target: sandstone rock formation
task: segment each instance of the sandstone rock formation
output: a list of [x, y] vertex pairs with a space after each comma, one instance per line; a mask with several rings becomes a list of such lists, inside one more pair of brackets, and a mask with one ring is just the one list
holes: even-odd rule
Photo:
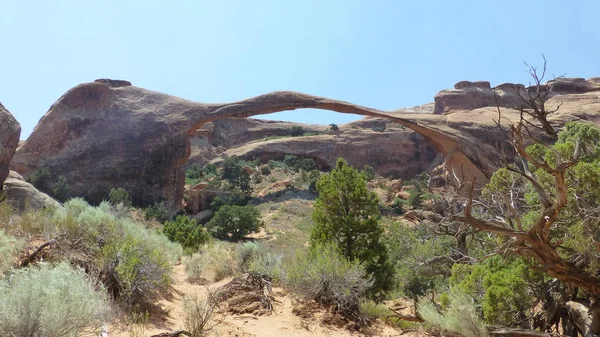
[[[410, 130], [397, 130], [382, 132], [378, 132], [367, 129], [349, 129], [345, 125], [340, 132], [300, 137], [293, 137], [251, 142], [241, 146], [232, 148], [223, 153], [223, 157], [236, 156], [246, 159], [260, 158], [264, 162], [271, 160], [282, 160], [286, 154], [294, 155], [304, 158], [313, 158], [321, 169], [332, 169], [338, 157], [344, 157], [350, 165], [361, 168], [369, 164], [381, 175], [410, 179], [433, 165], [438, 153], [434, 146], [422, 136]], [[378, 120], [385, 124], [386, 120]], [[219, 162], [222, 158], [212, 161]]]
[[294, 126], [301, 126], [306, 132], [315, 133], [322, 133], [327, 131], [329, 127], [318, 125], [314, 125], [277, 121], [273, 121], [250, 118], [242, 118], [240, 119], [222, 119], [213, 121], [206, 124], [193, 133], [190, 137], [190, 156], [186, 166], [197, 165], [204, 165], [221, 155], [223, 150], [240, 146], [242, 146], [247, 143], [271, 137], [280, 137], [289, 136], [290, 129]]
[[20, 125], [8, 110], [0, 103], [0, 184], [2, 184], [9, 174], [9, 164], [17, 148], [21, 129]]
[[57, 208], [62, 206], [58, 202], [46, 194], [39, 191], [32, 185], [24, 180], [19, 174], [11, 170], [3, 185], [2, 190], [3, 202], [8, 202], [11, 206], [20, 211], [27, 209], [41, 209], [51, 207]]
[[[292, 92], [275, 92], [232, 103], [207, 104], [193, 102], [117, 82], [105, 81], [81, 84], [70, 90], [54, 104], [42, 119], [32, 134], [14, 156], [11, 166], [26, 177], [39, 167], [49, 168], [56, 179], [62, 175], [68, 182], [67, 196], [82, 196], [94, 203], [106, 198], [111, 187], [124, 187], [129, 191], [135, 204], [139, 206], [165, 201], [174, 208], [178, 208], [183, 195], [184, 175], [182, 166], [190, 155], [189, 137], [204, 124], [223, 118], [238, 118], [304, 108], [313, 108], [389, 119], [410, 128], [429, 140], [445, 157], [445, 165], [454, 176], [474, 177], [480, 182], [487, 181], [505, 153], [504, 137], [494, 122], [498, 113], [489, 99], [489, 89], [478, 87], [455, 89], [447, 95], [442, 92], [436, 96], [436, 112], [442, 107], [444, 114], [408, 113], [404, 110], [383, 111], [336, 100]], [[569, 120], [580, 119], [597, 122], [600, 115], [600, 99], [595, 89], [599, 81], [593, 79], [584, 84], [577, 81], [568, 88], [588, 91], [576, 94], [557, 93], [547, 104], [563, 104], [559, 112], [550, 121], [558, 126]], [[506, 109], [502, 116], [508, 119], [519, 117], [517, 111]], [[505, 96], [509, 98], [511, 94], [506, 90]]]

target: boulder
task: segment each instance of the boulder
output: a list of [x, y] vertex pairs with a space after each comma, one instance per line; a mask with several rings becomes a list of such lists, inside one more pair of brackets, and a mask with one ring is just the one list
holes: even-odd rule
[[209, 209], [211, 204], [217, 196], [224, 197], [230, 194], [229, 192], [212, 190], [201, 189], [203, 190], [190, 190], [186, 191], [187, 197], [187, 202], [184, 206], [185, 210], [193, 214], [196, 214], [202, 211]]
[[62, 207], [60, 203], [46, 194], [39, 191], [32, 185], [24, 180], [19, 174], [11, 170], [3, 184], [2, 191], [3, 201], [7, 202], [16, 209], [20, 211], [27, 209], [33, 209], [35, 210], [47, 208], [57, 208]]
[[468, 81], [460, 81], [454, 85], [454, 88], [457, 89], [469, 88], [473, 87], [475, 88], [490, 89], [491, 87], [490, 82], [488, 81], [478, 81], [474, 82]]
[[392, 180], [387, 183], [387, 187], [391, 189], [392, 192], [397, 192], [402, 191], [403, 183], [404, 182], [400, 179], [395, 179], [393, 180]]
[[19, 140], [21, 129], [20, 125], [8, 110], [0, 103], [0, 184], [3, 183], [9, 174], [9, 164], [19, 144]]
[[201, 211], [200, 212], [195, 215], [194, 214], [193, 220], [194, 220], [199, 224], [204, 224], [208, 222], [212, 216], [213, 215], [213, 211], [209, 209]]
[[585, 93], [593, 91], [600, 91], [600, 83], [591, 79], [591, 81], [587, 81], [582, 78], [556, 78], [552, 83], [552, 91], [562, 94], [576, 94]]
[[395, 194], [395, 197], [404, 200], [408, 200], [410, 197], [410, 193], [406, 191], [400, 191]]

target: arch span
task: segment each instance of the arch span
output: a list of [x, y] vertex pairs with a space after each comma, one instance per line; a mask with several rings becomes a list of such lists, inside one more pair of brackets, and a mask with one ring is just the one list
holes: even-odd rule
[[177, 209], [183, 196], [184, 174], [182, 166], [190, 156], [189, 135], [203, 124], [222, 118], [242, 118], [304, 108], [313, 108], [360, 115], [386, 118], [411, 129], [429, 139], [446, 158], [446, 163], [450, 169], [457, 169], [469, 176], [474, 176], [480, 181], [485, 181], [489, 174], [484, 171], [476, 153], [468, 140], [460, 138], [460, 131], [449, 126], [444, 116], [427, 114], [402, 114], [396, 111], [384, 111], [337, 100], [289, 91], [278, 91], [231, 103], [198, 103], [114, 81], [105, 81], [85, 83], [72, 88], [55, 103], [40, 121], [31, 135], [15, 154], [10, 166], [26, 177], [40, 167], [50, 168], [51, 180], [66, 179], [68, 185], [65, 197], [83, 196], [94, 204], [106, 199], [111, 188], [122, 187], [130, 191], [135, 205], [142, 206], [164, 201]]

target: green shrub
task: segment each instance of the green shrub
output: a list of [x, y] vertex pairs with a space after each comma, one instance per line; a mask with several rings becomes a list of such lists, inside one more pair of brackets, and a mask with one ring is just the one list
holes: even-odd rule
[[304, 129], [302, 126], [294, 126], [292, 127], [291, 127], [289, 132], [290, 134], [290, 136], [294, 137], [301, 136], [305, 134], [305, 130]]
[[252, 180], [257, 184], [261, 183], [262, 181], [262, 176], [260, 172], [260, 171], [256, 170], [252, 175]]
[[51, 181], [52, 175], [50, 169], [46, 167], [40, 167], [33, 171], [28, 180], [32, 184], [39, 190], [47, 193], [51, 193]]
[[270, 183], [274, 183], [277, 182], [277, 178], [273, 176], [269, 176], [268, 180], [266, 180]]
[[81, 199], [73, 199], [66, 203], [64, 210], [57, 211], [52, 218], [56, 227], [55, 232], [66, 233], [68, 238], [73, 241], [81, 241], [85, 247], [86, 253], [93, 257], [96, 269], [108, 276], [106, 285], [117, 300], [127, 306], [131, 306], [152, 301], [156, 295], [167, 287], [170, 283], [171, 263], [175, 263], [182, 255], [181, 245], [170, 242], [168, 238], [155, 231], [148, 229], [126, 216], [119, 216], [118, 207], [113, 206], [107, 202], [103, 202], [97, 207], [90, 206]]
[[372, 319], [379, 319], [384, 318], [389, 315], [394, 313], [384, 305], [371, 300], [362, 300], [360, 303], [360, 312], [368, 317]]
[[116, 189], [112, 188], [109, 193], [109, 200], [110, 204], [115, 205], [122, 204], [125, 206], [131, 206], [132, 202], [129, 193], [124, 188], [120, 188]]
[[252, 242], [247, 242], [238, 245], [235, 252], [235, 256], [239, 269], [244, 272], [249, 272], [277, 279], [280, 279], [282, 272], [282, 255], [272, 253], [267, 251], [259, 244]]
[[171, 281], [171, 259], [175, 258], [177, 254], [170, 253], [168, 247], [161, 239], [159, 235], [147, 233], [136, 224], [130, 223], [130, 228], [125, 228], [122, 239], [105, 245], [102, 250], [103, 270], [114, 282], [108, 285], [111, 290], [116, 293], [117, 299], [127, 307], [132, 307], [139, 304], [152, 303], [160, 293], [167, 289]]
[[348, 261], [339, 253], [337, 247], [331, 244], [313, 246], [308, 252], [298, 252], [294, 259], [284, 266], [284, 283], [296, 296], [308, 300], [314, 300], [320, 303], [331, 304], [340, 312], [354, 317], [360, 312], [359, 303], [374, 283], [367, 274], [363, 266], [357, 261]]
[[248, 267], [248, 271], [252, 273], [258, 274], [269, 277], [275, 280], [281, 280], [283, 273], [283, 255], [270, 252], [263, 252], [256, 255], [250, 260]]
[[201, 167], [197, 165], [193, 165], [185, 171], [186, 175], [186, 178], [191, 179], [198, 179], [202, 177], [203, 175]]
[[260, 173], [263, 175], [267, 176], [271, 174], [271, 167], [270, 169], [269, 165], [264, 165], [260, 167]]
[[163, 232], [171, 241], [180, 243], [185, 249], [198, 250], [203, 245], [209, 241], [210, 237], [207, 231], [203, 226], [196, 223], [197, 222], [184, 215], [181, 215], [176, 217], [175, 221], [166, 221], [163, 227]]
[[364, 177], [366, 181], [370, 181], [374, 179], [376, 175], [375, 169], [371, 166], [369, 165], [365, 165], [363, 168], [362, 172]]
[[207, 225], [207, 229], [214, 237], [225, 240], [238, 241], [248, 234], [258, 231], [263, 225], [261, 218], [260, 211], [255, 207], [251, 205], [241, 206], [236, 206], [224, 205], [217, 211]]
[[243, 242], [245, 243], [238, 244], [235, 251], [235, 257], [237, 261], [238, 266], [242, 271], [246, 271], [251, 259], [262, 252], [262, 248], [259, 244], [252, 242]]
[[409, 197], [408, 202], [413, 208], [417, 208], [421, 207], [423, 199], [423, 195], [421, 187], [417, 184], [414, 189], [413, 189], [408, 193], [410, 193]]
[[457, 289], [475, 298], [476, 303], [481, 305], [485, 321], [491, 324], [508, 326], [521, 324], [529, 315], [535, 299], [534, 295], [537, 291], [534, 285], [542, 283], [543, 279], [541, 275], [531, 270], [524, 260], [513, 258], [505, 258], [501, 256], [494, 256], [474, 265], [460, 264], [454, 264], [450, 281], [451, 289]]
[[484, 323], [480, 318], [474, 305], [473, 299], [469, 296], [460, 292], [451, 292], [449, 299], [449, 304], [447, 308], [443, 313], [439, 313], [434, 304], [429, 301], [423, 300], [418, 303], [418, 311], [427, 324], [434, 328], [444, 332], [451, 332], [466, 337], [484, 337], [488, 336]]
[[103, 281], [117, 301], [127, 305], [134, 305], [153, 300], [153, 296], [166, 288], [170, 281], [171, 263], [175, 263], [183, 253], [181, 245], [171, 242], [167, 237], [136, 222], [129, 217], [129, 212], [125, 212], [122, 205], [113, 206], [108, 202], [103, 202], [97, 207], [90, 206], [82, 199], [73, 199], [65, 203], [64, 208], [26, 212], [13, 222], [13, 230], [27, 233], [31, 235], [42, 235], [46, 237], [53, 237], [59, 234], [64, 235], [65, 242], [76, 242], [76, 245], [64, 245], [53, 251], [60, 252], [63, 257], [87, 264], [92, 271], [106, 276]]
[[380, 132], [384, 132], [386, 130], [386, 126], [385, 124], [382, 126], [377, 126], [372, 128], [373, 131]]
[[199, 280], [205, 278], [217, 282], [227, 277], [233, 276], [238, 272], [236, 259], [230, 245], [223, 242], [215, 240], [202, 248], [201, 252], [184, 257], [183, 261], [188, 277], [194, 279]]
[[233, 192], [223, 196], [218, 196], [212, 201], [210, 206], [213, 211], [216, 212], [223, 206], [227, 205], [234, 206], [243, 206], [247, 205], [250, 198], [249, 196], [242, 193], [238, 191]]
[[338, 131], [339, 129], [339, 128], [336, 124], [332, 123], [330, 124], [329, 124], [331, 132], [332, 131]]
[[289, 168], [295, 168], [297, 164], [297, 160], [298, 160], [297, 156], [289, 154], [286, 154], [284, 157], [283, 163]]
[[110, 310], [106, 294], [100, 286], [88, 280], [84, 271], [71, 269], [67, 263], [62, 263], [54, 267], [44, 264], [34, 267], [15, 270], [9, 279], [0, 281], [0, 335], [7, 337], [21, 337], [25, 336], [48, 337], [77, 337], [87, 329], [100, 327]]
[[68, 187], [66, 178], [63, 176], [59, 176], [57, 180], [52, 189], [52, 196], [57, 199], [59, 200], [63, 200], [66, 198], [67, 194], [67, 189]]
[[315, 160], [311, 158], [305, 158], [298, 161], [296, 165], [297, 168], [308, 172], [317, 169], [317, 166]]
[[167, 206], [164, 201], [157, 204], [151, 205], [144, 209], [144, 216], [146, 220], [154, 219], [162, 223], [173, 218], [173, 213]]
[[21, 239], [9, 235], [4, 232], [4, 230], [0, 229], [0, 276], [6, 271], [11, 268], [15, 261], [17, 254], [24, 248], [25, 242]]

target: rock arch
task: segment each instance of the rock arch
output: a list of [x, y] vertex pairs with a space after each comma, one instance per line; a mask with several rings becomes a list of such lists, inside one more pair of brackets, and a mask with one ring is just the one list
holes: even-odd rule
[[481, 162], [481, 156], [469, 146], [469, 139], [460, 139], [460, 134], [446, 124], [444, 116], [427, 114], [402, 114], [396, 111], [384, 111], [337, 100], [289, 91], [278, 91], [231, 103], [198, 103], [133, 86], [124, 81], [101, 80], [76, 86], [63, 95], [49, 110], [40, 121], [31, 135], [14, 156], [11, 167], [26, 177], [40, 167], [49, 167], [53, 180], [63, 176], [68, 182], [67, 197], [82, 196], [96, 203], [107, 197], [110, 188], [123, 187], [130, 191], [136, 205], [142, 206], [163, 201], [177, 209], [183, 195], [184, 173], [181, 167], [190, 156], [189, 136], [203, 124], [222, 118], [242, 118], [290, 110], [309, 108], [369, 116], [387, 118], [415, 131], [431, 141], [445, 157], [447, 167], [484, 182], [489, 176]]

